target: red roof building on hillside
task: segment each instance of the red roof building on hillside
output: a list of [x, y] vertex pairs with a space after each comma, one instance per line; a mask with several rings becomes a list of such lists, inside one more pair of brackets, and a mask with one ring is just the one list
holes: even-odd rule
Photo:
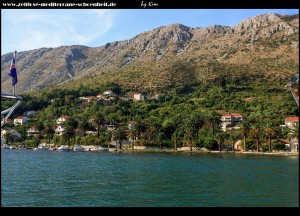
[[228, 114], [223, 114], [221, 117], [221, 123], [222, 121], [221, 126], [222, 130], [225, 131], [227, 130], [227, 128], [233, 127], [240, 123], [241, 121], [242, 123], [243, 117], [241, 114], [235, 113], [226, 113]]
[[62, 116], [56, 120], [57, 124], [59, 124], [63, 123], [69, 118], [71, 117], [66, 115], [64, 116]]
[[285, 120], [285, 125], [290, 128], [294, 128], [294, 124], [297, 123], [299, 123], [299, 117], [293, 116], [295, 117], [287, 117]]
[[29, 120], [30, 119], [25, 116], [19, 116], [14, 119], [14, 124], [18, 124], [22, 125], [27, 123]]

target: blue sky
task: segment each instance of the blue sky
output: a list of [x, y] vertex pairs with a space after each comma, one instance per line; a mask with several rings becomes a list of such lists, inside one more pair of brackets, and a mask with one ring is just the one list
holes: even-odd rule
[[157, 27], [171, 24], [178, 23], [191, 27], [205, 27], [217, 24], [229, 26], [233, 27], [242, 21], [248, 18], [256, 15], [269, 13], [288, 14], [299, 14], [299, 9], [149, 9], [65, 9], [61, 9], [57, 10], [53, 9], [1, 9], [1, 55], [17, 50], [19, 52], [45, 47], [56, 47], [66, 45], [84, 45], [92, 47], [100, 46], [110, 42], [129, 39], [142, 32], [151, 30]]

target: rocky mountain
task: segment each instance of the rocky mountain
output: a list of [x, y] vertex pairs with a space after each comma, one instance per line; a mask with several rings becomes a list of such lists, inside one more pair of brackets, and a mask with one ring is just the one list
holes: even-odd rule
[[[203, 28], [192, 28], [179, 24], [175, 24], [159, 27], [150, 31], [142, 33], [128, 40], [111, 42], [99, 47], [94, 48], [78, 45], [53, 48], [42, 48], [18, 53], [17, 59], [18, 79], [18, 93], [42, 89], [49, 87], [75, 88], [81, 85], [96, 86], [103, 82], [113, 81], [125, 86], [140, 89], [156, 90], [170, 84], [189, 84], [196, 81], [203, 82], [216, 79], [219, 75], [240, 79], [272, 79], [281, 81], [288, 80], [291, 75], [298, 72], [299, 52], [299, 15], [264, 14], [250, 18], [233, 27], [216, 25]], [[2, 93], [6, 93], [6, 89], [10, 89], [11, 83], [10, 77], [5, 75], [9, 68], [12, 53], [1, 56], [1, 66], [2, 74], [1, 79]]]

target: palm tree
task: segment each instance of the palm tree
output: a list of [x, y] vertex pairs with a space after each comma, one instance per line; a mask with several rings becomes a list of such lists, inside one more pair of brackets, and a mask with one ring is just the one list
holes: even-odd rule
[[255, 139], [256, 141], [257, 152], [259, 152], [259, 145], [260, 131], [260, 127], [257, 125], [256, 125], [252, 127], [249, 132], [250, 136], [251, 137]]
[[122, 141], [126, 139], [126, 134], [124, 132], [121, 128], [117, 128], [119, 129], [113, 131], [113, 139], [116, 143], [116, 149], [117, 147], [117, 143], [119, 144], [119, 148], [122, 149]]
[[160, 131], [158, 126], [156, 125], [152, 125], [148, 126], [145, 134], [145, 137], [151, 144], [154, 140], [154, 142], [158, 140], [158, 135]]
[[232, 144], [232, 150], [234, 153], [235, 149], [234, 146], [234, 142], [237, 138], [238, 140], [238, 135], [235, 130], [228, 130], [227, 133], [228, 133], [228, 137], [230, 140]]
[[193, 121], [193, 118], [190, 116], [189, 118], [185, 119], [183, 124], [184, 136], [185, 139], [189, 145], [190, 149], [191, 152], [192, 150], [192, 143], [194, 136], [195, 138], [196, 130], [195, 125]]
[[226, 137], [227, 133], [226, 133], [221, 130], [219, 130], [216, 134], [217, 141], [219, 150], [220, 153], [222, 150], [221, 144], [223, 140], [224, 141]]
[[242, 133], [244, 142], [244, 151], [247, 151], [246, 140], [247, 142], [247, 136], [250, 129], [250, 122], [246, 119], [244, 119], [240, 124], [240, 129]]
[[215, 131], [219, 129], [221, 124], [221, 116], [218, 112], [214, 111], [209, 111], [204, 118], [204, 121], [207, 126], [212, 129], [212, 134], [214, 138], [215, 132]]
[[182, 136], [183, 135], [180, 129], [176, 129], [172, 135], [172, 139], [174, 142], [174, 150], [177, 151], [177, 144], [179, 140]]
[[83, 137], [85, 137], [86, 133], [85, 135], [87, 128], [88, 130], [89, 124], [89, 122], [87, 118], [86, 117], [82, 117], [84, 118], [81, 118], [78, 124], [78, 128], [82, 130], [83, 132]]
[[54, 128], [53, 130], [53, 125], [49, 122], [48, 121], [45, 125], [45, 127], [43, 131], [46, 136], [47, 134], [48, 140], [49, 145], [50, 143], [50, 141], [53, 136], [55, 132]]
[[74, 131], [76, 127], [76, 123], [74, 119], [71, 117], [69, 118], [68, 118], [64, 124], [65, 129], [63, 133], [63, 137], [68, 143], [69, 146], [71, 143], [71, 139], [76, 136], [75, 135]]
[[42, 137], [42, 130], [44, 129], [44, 125], [43, 122], [37, 122], [36, 127], [39, 132], [38, 138], [41, 139]]
[[132, 127], [131, 128], [129, 134], [130, 139], [131, 137], [131, 150], [134, 150], [134, 146], [137, 135], [137, 130], [135, 126], [134, 126]]
[[270, 125], [267, 125], [264, 130], [265, 131], [265, 135], [269, 138], [268, 139], [269, 152], [272, 152], [272, 144], [271, 139], [272, 141], [272, 137], [275, 133], [275, 132], [274, 128]]
[[97, 112], [92, 116], [91, 121], [94, 126], [96, 126], [97, 130], [97, 136], [99, 139], [100, 133], [100, 127], [105, 123], [105, 119], [103, 115], [101, 114], [103, 113]]

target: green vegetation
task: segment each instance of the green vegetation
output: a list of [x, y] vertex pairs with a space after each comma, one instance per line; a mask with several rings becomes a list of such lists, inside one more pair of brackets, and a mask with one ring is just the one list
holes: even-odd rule
[[[203, 147], [214, 150], [232, 149], [233, 143], [239, 139], [247, 142], [246, 150], [272, 150], [271, 138], [287, 138], [288, 133], [284, 133], [279, 127], [287, 116], [297, 115], [298, 112], [290, 94], [283, 87], [285, 83], [262, 79], [252, 80], [247, 77], [243, 80], [232, 77], [221, 76], [208, 83], [194, 83], [194, 85], [176, 84], [162, 88], [158, 99], [147, 99], [143, 101], [136, 102], [119, 99], [125, 96], [133, 98], [127, 93], [135, 91], [129, 87], [125, 89], [116, 83], [107, 83], [91, 88], [82, 86], [77, 89], [66, 89], [46, 90], [33, 94], [23, 94], [24, 102], [13, 114], [13, 118], [29, 110], [37, 110], [37, 115], [30, 118], [30, 123], [21, 126], [7, 125], [13, 127], [21, 133], [26, 143], [32, 146], [37, 145], [39, 141], [58, 144], [86, 144], [109, 145], [112, 140], [121, 144], [123, 140], [132, 139], [131, 149], [134, 145], [155, 146], [160, 148], [169, 147], [176, 149], [183, 146], [190, 147]], [[242, 114], [245, 118], [238, 131], [232, 131], [224, 132], [220, 130], [220, 112], [234, 112]], [[110, 88], [116, 96], [111, 100], [95, 100], [89, 101], [79, 99], [80, 96], [95, 96]], [[72, 116], [64, 124], [65, 129], [62, 136], [54, 136], [54, 127], [56, 123], [56, 119], [64, 115]], [[27, 137], [26, 130], [34, 125], [40, 132], [38, 137]], [[10, 105], [11, 101], [4, 101], [0, 104], [2, 110]], [[115, 125], [117, 129], [111, 132], [106, 130], [106, 125]], [[128, 121], [137, 121], [133, 128], [128, 129]], [[276, 144], [273, 150], [279, 150], [282, 146]], [[86, 134], [86, 131], [95, 131], [95, 135]]]

